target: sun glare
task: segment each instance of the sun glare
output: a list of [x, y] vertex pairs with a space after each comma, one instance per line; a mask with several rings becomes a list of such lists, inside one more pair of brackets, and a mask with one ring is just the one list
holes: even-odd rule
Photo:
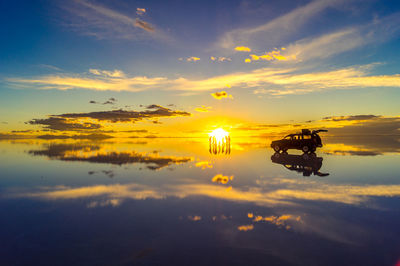
[[220, 141], [224, 139], [229, 136], [229, 133], [223, 129], [221, 128], [219, 128], [214, 130], [208, 135], [211, 137], [216, 137], [214, 138], [218, 141]]

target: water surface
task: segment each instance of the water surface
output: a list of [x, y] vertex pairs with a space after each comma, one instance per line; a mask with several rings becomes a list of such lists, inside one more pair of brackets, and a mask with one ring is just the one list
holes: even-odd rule
[[0, 265], [7, 265], [283, 265], [396, 265], [400, 258], [400, 143], [398, 137], [380, 137], [358, 138], [326, 138], [324, 147], [314, 156], [305, 157], [298, 151], [276, 155], [269, 146], [270, 139], [232, 139], [229, 152], [213, 153], [206, 139], [126, 139], [98, 141], [80, 140], [0, 140], [0, 246]]

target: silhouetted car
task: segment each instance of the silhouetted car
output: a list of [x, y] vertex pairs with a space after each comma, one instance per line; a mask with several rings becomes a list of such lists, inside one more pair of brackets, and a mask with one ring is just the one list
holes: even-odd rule
[[276, 152], [282, 151], [285, 152], [289, 149], [298, 149], [303, 151], [304, 153], [313, 152], [315, 151], [317, 147], [322, 147], [322, 142], [320, 136], [317, 134], [320, 132], [327, 132], [327, 130], [317, 130], [311, 131], [307, 129], [303, 129], [301, 133], [287, 135], [281, 140], [272, 141], [271, 146], [274, 150]]
[[280, 153], [276, 153], [270, 157], [273, 162], [282, 165], [289, 170], [301, 173], [305, 176], [309, 176], [312, 174], [317, 175], [322, 177], [330, 175], [328, 173], [322, 173], [319, 171], [322, 166], [323, 157], [318, 157], [314, 154], [310, 155], [309, 154], [297, 155], [284, 154]]

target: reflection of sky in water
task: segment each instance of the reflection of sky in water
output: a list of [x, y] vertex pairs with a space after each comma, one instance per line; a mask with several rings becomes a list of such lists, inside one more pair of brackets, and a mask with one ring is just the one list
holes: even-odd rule
[[387, 144], [391, 141], [384, 138], [366, 141], [346, 139], [329, 139], [316, 156], [322, 160], [319, 171], [329, 176], [303, 176], [301, 159], [294, 157], [297, 169], [290, 171], [293, 161], [271, 162], [272, 150], [268, 148], [269, 140], [231, 140], [231, 155], [210, 154], [207, 140], [188, 139], [140, 140], [116, 142], [58, 141], [27, 141], [0, 142], [1, 188], [1, 264], [46, 264], [50, 265], [79, 263], [86, 264], [159, 264], [232, 264], [236, 265], [273, 264], [342, 264], [355, 265], [359, 264], [394, 265], [399, 258], [399, 209], [400, 183], [399, 146]]

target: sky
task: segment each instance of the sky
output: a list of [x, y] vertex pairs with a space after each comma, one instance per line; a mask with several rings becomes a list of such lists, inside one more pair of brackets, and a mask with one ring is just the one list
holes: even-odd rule
[[336, 134], [398, 134], [400, 126], [399, 108], [400, 92], [400, 3], [396, 1], [349, 0], [291, 1], [120, 1], [81, 0], [60, 1], [1, 1], [0, 32], [2, 39], [0, 46], [0, 136], [29, 135], [59, 135], [106, 134], [114, 136], [202, 136], [214, 128], [222, 127], [238, 135], [262, 136], [276, 132], [297, 130], [302, 127], [329, 128]]

